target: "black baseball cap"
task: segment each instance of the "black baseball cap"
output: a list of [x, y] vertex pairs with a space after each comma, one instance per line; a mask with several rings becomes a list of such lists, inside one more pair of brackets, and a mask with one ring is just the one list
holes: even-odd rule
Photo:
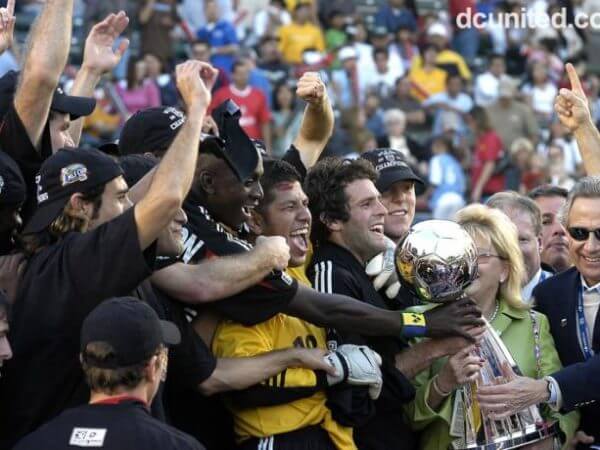
[[174, 140], [181, 126], [185, 123], [186, 117], [184, 113], [176, 108], [172, 107], [154, 107], [141, 110], [132, 115], [126, 122], [120, 136], [119, 143], [119, 150], [121, 155], [126, 155], [157, 151], [166, 151]]
[[[153, 356], [161, 344], [170, 345], [177, 345], [181, 340], [180, 331], [174, 323], [167, 321], [160, 320], [155, 311], [146, 303], [133, 297], [120, 297], [107, 300], [101, 303], [87, 316], [82, 325], [80, 340], [80, 348], [84, 361], [91, 366], [100, 368], [113, 369], [131, 366], [145, 362]], [[108, 344], [112, 349], [112, 353], [109, 358], [98, 361], [85, 353], [87, 345], [94, 342], [102, 342]]]
[[372, 163], [378, 173], [378, 179], [376, 183], [377, 189], [382, 193], [388, 190], [395, 182], [411, 180], [424, 187], [424, 181], [418, 176], [414, 172], [401, 153], [396, 150], [389, 148], [379, 148], [373, 150], [367, 151], [360, 156]]
[[68, 201], [71, 195], [78, 192], [84, 192], [105, 184], [123, 174], [121, 167], [113, 158], [96, 149], [70, 148], [62, 148], [43, 163], [36, 179], [37, 187], [37, 207], [32, 217], [25, 227], [24, 234], [40, 232], [50, 225], [58, 216]]
[[[80, 117], [90, 115], [93, 111], [96, 105], [96, 100], [92, 97], [88, 97], [72, 96], [65, 94], [61, 87], [57, 87], [52, 99], [51, 110], [71, 115], [71, 119], [76, 119]], [[16, 71], [10, 71], [0, 78], [0, 116], [4, 116], [8, 110], [14, 98], [20, 73]]]
[[145, 154], [135, 154], [119, 157], [119, 163], [124, 173], [124, 177], [129, 187], [136, 185], [135, 184], [139, 181], [158, 164], [158, 160], [153, 156]]
[[15, 161], [5, 153], [0, 150], [0, 205], [17, 205], [22, 203], [26, 200], [27, 187], [21, 172]]

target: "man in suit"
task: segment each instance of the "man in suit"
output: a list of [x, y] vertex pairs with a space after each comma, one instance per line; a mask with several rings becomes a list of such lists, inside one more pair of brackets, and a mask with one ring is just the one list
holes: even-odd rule
[[479, 389], [480, 405], [494, 415], [505, 416], [526, 406], [547, 401], [551, 407], [565, 411], [579, 409], [581, 413], [580, 431], [576, 439], [579, 444], [600, 444], [598, 425], [600, 419], [600, 382], [600, 322], [597, 318], [600, 305], [600, 176], [582, 178], [570, 192], [561, 219], [563, 225], [567, 231], [569, 251], [574, 267], [547, 280], [534, 290], [534, 301], [538, 309], [548, 317], [558, 353], [565, 368], [542, 380], [534, 380], [508, 373], [512, 381], [503, 385]]

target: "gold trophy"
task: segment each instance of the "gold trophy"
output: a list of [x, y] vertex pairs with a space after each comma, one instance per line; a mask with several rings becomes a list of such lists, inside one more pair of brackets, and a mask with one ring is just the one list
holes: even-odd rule
[[[519, 375], [520, 370], [503, 342], [487, 321], [485, 321], [486, 330], [476, 353], [485, 361], [477, 381], [462, 386], [456, 392], [450, 434], [455, 438], [452, 444], [453, 449], [502, 450], [526, 447], [547, 450], [560, 448], [558, 424], [544, 421], [537, 406], [531, 406], [505, 419], [496, 420], [486, 416], [480, 409], [477, 400], [477, 388], [482, 385], [499, 384], [505, 382], [502, 368], [506, 363]], [[460, 298], [477, 273], [477, 248], [471, 237], [456, 222], [441, 220], [430, 220], [416, 224], [396, 249], [395, 259], [397, 271], [403, 287], [424, 303], [446, 303]]]

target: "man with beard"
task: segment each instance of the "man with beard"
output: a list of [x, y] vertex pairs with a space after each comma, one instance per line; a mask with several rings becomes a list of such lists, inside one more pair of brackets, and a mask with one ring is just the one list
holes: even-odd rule
[[541, 248], [542, 246], [541, 258], [542, 266], [557, 273], [565, 271], [572, 266], [568, 250], [568, 241], [566, 232], [560, 223], [559, 216], [560, 211], [564, 206], [568, 195], [568, 191], [562, 187], [550, 185], [542, 185], [534, 189], [527, 194], [539, 207], [542, 217]]
[[79, 370], [77, 343], [80, 325], [88, 312], [105, 299], [143, 289], [140, 285], [152, 272], [156, 250], [155, 242], [163, 230], [174, 220], [189, 189], [196, 162], [201, 123], [210, 100], [210, 89], [213, 72], [212, 67], [193, 61], [189, 61], [177, 67], [178, 88], [188, 107], [190, 119], [184, 126], [157, 170], [146, 195], [133, 208], [127, 196], [128, 189], [120, 167], [113, 159], [94, 149], [62, 149], [45, 161], [38, 176], [38, 207], [23, 231], [28, 262], [19, 284], [11, 324], [10, 338], [14, 349], [14, 356], [6, 366], [6, 374], [0, 382], [0, 420], [3, 425], [0, 437], [0, 447], [10, 447], [19, 437], [35, 428], [65, 408], [84, 402], [88, 394]]
[[541, 213], [534, 201], [515, 192], [500, 192], [491, 196], [486, 203], [489, 207], [498, 209], [505, 213], [515, 225], [518, 231], [518, 240], [526, 270], [526, 280], [521, 292], [523, 301], [527, 303], [531, 302], [533, 289], [540, 283], [551, 277], [554, 273], [543, 270], [541, 266], [541, 252], [542, 232]]
[[[389, 183], [396, 179], [398, 167], [393, 172], [376, 171], [371, 163], [363, 159], [353, 161], [329, 158], [318, 163], [307, 175], [305, 185], [312, 216], [320, 218], [314, 224], [311, 235], [315, 251], [309, 271], [309, 276], [319, 291], [331, 294], [343, 294], [379, 308], [388, 308], [387, 302], [374, 288], [365, 271], [367, 261], [386, 248], [385, 223], [388, 212], [374, 183]], [[364, 420], [354, 429], [354, 437], [358, 447], [362, 449], [380, 449], [393, 448], [399, 441], [407, 448], [416, 448], [416, 437], [404, 421], [402, 405], [412, 399], [414, 391], [408, 379], [428, 367], [435, 359], [450, 354], [467, 345], [467, 340], [460, 338], [447, 339], [442, 341], [429, 340], [406, 351], [407, 344], [395, 336], [370, 337], [356, 326], [353, 330], [336, 328], [328, 330], [328, 347], [333, 348], [346, 343], [369, 345], [382, 356], [383, 390], [380, 398], [375, 404], [375, 415]], [[392, 194], [392, 203], [398, 212], [393, 226], [396, 233], [402, 225], [407, 226], [408, 207], [401, 202], [400, 198], [409, 197], [414, 188], [413, 182], [406, 179], [393, 190], [400, 190], [406, 182], [406, 189]], [[461, 308], [468, 308], [472, 301], [465, 299], [457, 302], [456, 314], [461, 314]], [[413, 319], [410, 313], [401, 313], [409, 325]], [[418, 326], [419, 318], [415, 316], [414, 320]]]

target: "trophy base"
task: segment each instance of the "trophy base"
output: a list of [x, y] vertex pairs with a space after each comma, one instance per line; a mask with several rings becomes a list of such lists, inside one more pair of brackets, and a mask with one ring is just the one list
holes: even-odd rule
[[524, 430], [508, 434], [497, 438], [492, 442], [484, 444], [479, 444], [455, 447], [457, 446], [451, 446], [456, 450], [508, 450], [520, 448], [532, 450], [547, 450], [560, 449], [560, 444], [557, 439], [560, 433], [558, 422], [552, 423], [541, 427], [533, 425], [529, 426]]

